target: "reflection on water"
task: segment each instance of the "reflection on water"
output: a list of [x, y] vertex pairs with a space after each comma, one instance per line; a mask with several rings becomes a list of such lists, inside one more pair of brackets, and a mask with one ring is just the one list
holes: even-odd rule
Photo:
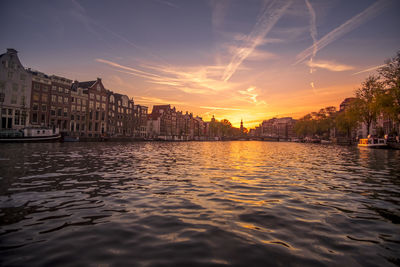
[[293, 265], [398, 265], [400, 261], [400, 151], [360, 149], [355, 147], [344, 147], [289, 143], [247, 142], [201, 142], [169, 143], [148, 143], [0, 144], [0, 263], [7, 265], [137, 265]]

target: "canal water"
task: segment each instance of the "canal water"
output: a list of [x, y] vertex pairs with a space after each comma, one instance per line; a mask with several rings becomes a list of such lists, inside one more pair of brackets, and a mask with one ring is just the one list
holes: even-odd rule
[[306, 265], [333, 266], [395, 266], [400, 264], [400, 150], [372, 150], [328, 145], [243, 141], [231, 142], [193, 142], [171, 143], [166, 142], [112, 143], [0, 144], [0, 266], [248, 266], [302, 266]]

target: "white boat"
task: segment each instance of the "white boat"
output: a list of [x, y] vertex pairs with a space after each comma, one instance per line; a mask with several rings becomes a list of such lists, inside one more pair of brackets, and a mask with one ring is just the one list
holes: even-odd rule
[[61, 136], [58, 128], [33, 127], [28, 127], [20, 130], [8, 130], [0, 132], [0, 142], [48, 142], [60, 140]]
[[388, 146], [387, 143], [386, 139], [381, 138], [377, 138], [369, 137], [370, 138], [360, 139], [358, 145], [360, 147], [377, 148], [384, 148]]

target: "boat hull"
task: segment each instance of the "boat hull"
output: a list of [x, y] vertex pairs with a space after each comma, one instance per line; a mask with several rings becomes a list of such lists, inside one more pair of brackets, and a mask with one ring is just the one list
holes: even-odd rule
[[2, 143], [6, 143], [10, 142], [15, 143], [36, 142], [55, 142], [60, 140], [61, 139], [61, 135], [59, 133], [58, 135], [48, 136], [32, 137], [28, 137], [10, 138], [0, 138], [0, 142]]
[[358, 144], [359, 147], [375, 148], [388, 148], [388, 145], [386, 144]]

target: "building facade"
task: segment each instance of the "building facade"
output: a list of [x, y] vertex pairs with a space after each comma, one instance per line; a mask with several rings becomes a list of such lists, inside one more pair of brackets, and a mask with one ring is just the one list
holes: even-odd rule
[[7, 49], [6, 53], [0, 55], [0, 112], [1, 116], [0, 125], [0, 129], [20, 129], [28, 125], [30, 106], [32, 77], [30, 73], [25, 70], [18, 57], [16, 49]]

